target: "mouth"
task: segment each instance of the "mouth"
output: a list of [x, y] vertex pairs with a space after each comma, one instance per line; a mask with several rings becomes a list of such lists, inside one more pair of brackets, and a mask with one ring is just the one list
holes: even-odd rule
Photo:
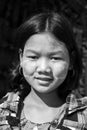
[[44, 81], [48, 81], [53, 80], [52, 78], [48, 77], [35, 77], [36, 79]]
[[52, 78], [46, 77], [37, 77], [35, 78], [39, 83], [39, 84], [43, 85], [47, 85], [51, 83], [53, 80]]

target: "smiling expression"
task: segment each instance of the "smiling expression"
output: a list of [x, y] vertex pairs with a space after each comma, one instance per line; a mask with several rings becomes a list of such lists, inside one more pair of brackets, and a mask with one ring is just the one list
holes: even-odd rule
[[70, 60], [69, 58], [69, 54], [67, 49], [64, 43], [55, 38], [52, 34], [48, 33], [39, 33], [41, 34], [36, 34], [30, 37], [26, 42], [24, 49], [22, 56], [21, 54], [20, 63], [21, 65], [23, 70], [23, 74], [26, 80], [31, 86], [32, 88], [41, 93], [45, 93], [50, 92], [54, 90], [56, 90], [57, 86], [58, 88], [60, 84], [62, 84], [65, 79], [68, 72], [69, 64]]

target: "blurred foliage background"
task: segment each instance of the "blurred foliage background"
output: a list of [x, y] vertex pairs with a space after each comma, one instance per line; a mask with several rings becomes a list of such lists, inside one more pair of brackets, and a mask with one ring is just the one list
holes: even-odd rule
[[82, 96], [83, 96], [87, 95], [87, 0], [0, 0], [0, 98], [5, 95], [8, 89], [9, 83], [9, 71], [12, 62], [15, 57], [16, 43], [14, 44], [11, 42], [13, 35], [14, 30], [22, 23], [24, 22], [26, 18], [30, 16], [35, 12], [42, 11], [48, 9], [52, 10], [52, 9], [58, 12], [62, 12], [71, 22], [73, 27], [73, 30], [75, 35], [76, 41], [81, 52], [82, 59], [83, 65], [83, 72], [81, 77], [78, 91], [80, 92]]

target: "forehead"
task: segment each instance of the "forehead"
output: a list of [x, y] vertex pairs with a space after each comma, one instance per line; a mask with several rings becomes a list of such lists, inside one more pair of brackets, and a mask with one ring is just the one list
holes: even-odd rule
[[25, 50], [31, 49], [32, 51], [32, 49], [38, 51], [42, 51], [43, 53], [43, 50], [51, 52], [49, 51], [57, 51], [55, 50], [59, 51], [57, 50], [65, 51], [63, 50], [68, 51], [64, 43], [60, 41], [53, 35], [49, 33], [42, 33], [40, 34], [36, 34], [30, 37], [26, 42], [24, 49]]

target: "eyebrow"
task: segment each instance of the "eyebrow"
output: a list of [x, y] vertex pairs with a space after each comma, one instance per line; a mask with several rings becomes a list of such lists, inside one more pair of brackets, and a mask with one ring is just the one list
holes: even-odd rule
[[[56, 50], [58, 51], [54, 51], [50, 52], [52, 51], [48, 52], [48, 55], [52, 55], [61, 54], [65, 55], [64, 52], [65, 51], [59, 50], [60, 51]], [[32, 53], [37, 54], [38, 56], [39, 52], [35, 50], [28, 49], [24, 52], [29, 53], [29, 52]]]

